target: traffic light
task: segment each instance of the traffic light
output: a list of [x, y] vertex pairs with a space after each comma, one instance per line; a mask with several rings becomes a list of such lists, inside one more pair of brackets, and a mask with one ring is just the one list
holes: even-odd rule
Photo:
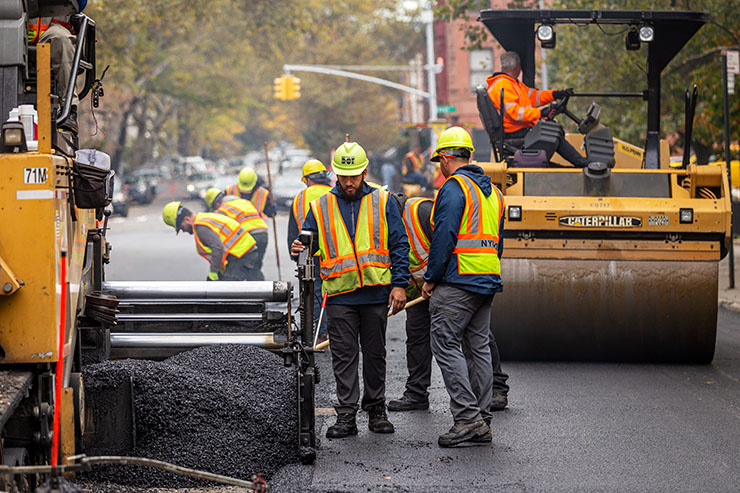
[[287, 80], [286, 76], [282, 76], [274, 79], [274, 97], [279, 100], [285, 100], [289, 99], [288, 94]]
[[294, 76], [289, 76], [291, 89], [290, 93], [291, 99], [295, 99], [300, 98], [301, 94], [301, 83], [300, 79]]

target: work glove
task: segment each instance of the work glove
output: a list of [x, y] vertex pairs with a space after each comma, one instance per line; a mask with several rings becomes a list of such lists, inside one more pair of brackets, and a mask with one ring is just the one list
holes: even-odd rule
[[567, 96], [573, 96], [574, 94], [574, 90], [572, 87], [570, 88], [558, 90], [553, 91], [553, 97], [556, 99], [561, 99]]
[[219, 279], [219, 273], [217, 272], [209, 272], [207, 277], [207, 281], [218, 281]]
[[546, 120], [551, 120], [554, 116], [555, 110], [555, 106], [552, 102], [550, 105], [546, 107], [541, 109], [541, 118], [545, 119]]

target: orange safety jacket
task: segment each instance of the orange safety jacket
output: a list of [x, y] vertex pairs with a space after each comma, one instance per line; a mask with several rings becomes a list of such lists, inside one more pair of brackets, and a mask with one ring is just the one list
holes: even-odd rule
[[[193, 224], [196, 226], [206, 226], [219, 236], [224, 246], [224, 255], [220, 262], [223, 268], [225, 258], [230, 254], [236, 257], [240, 258], [246, 253], [254, 247], [256, 243], [249, 233], [245, 230], [234, 220], [225, 215], [213, 213], [198, 213]], [[211, 248], [202, 242], [197, 233], [195, 226], [193, 230], [196, 243], [196, 249], [198, 253], [210, 263], [212, 259], [211, 256]]]
[[74, 31], [70, 23], [50, 17], [37, 17], [39, 18], [32, 19], [27, 23], [28, 37], [28, 44], [35, 44], [44, 32], [50, 27], [52, 23], [59, 24], [63, 26], [72, 32]]
[[404, 173], [417, 173], [421, 172], [423, 166], [423, 162], [422, 157], [411, 151], [405, 154], [402, 161], [404, 166]]
[[224, 203], [215, 212], [223, 214], [235, 220], [240, 224], [242, 228], [249, 232], [258, 231], [262, 230], [267, 231], [267, 225], [254, 205], [249, 200], [238, 198]]
[[554, 101], [553, 90], [539, 90], [527, 87], [524, 83], [504, 73], [497, 73], [487, 77], [488, 93], [496, 108], [500, 111], [501, 90], [504, 90], [504, 119], [503, 124], [505, 133], [512, 133], [522, 129], [534, 126], [541, 117], [541, 112], [539, 107]]

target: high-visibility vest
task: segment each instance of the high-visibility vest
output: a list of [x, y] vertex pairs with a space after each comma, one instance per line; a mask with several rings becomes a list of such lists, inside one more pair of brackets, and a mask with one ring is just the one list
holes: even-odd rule
[[432, 201], [429, 199], [416, 197], [414, 198], [409, 198], [404, 205], [403, 220], [410, 246], [409, 254], [411, 277], [409, 282], [409, 286], [406, 291], [409, 296], [414, 298], [419, 296], [424, 282], [423, 276], [426, 271], [431, 240], [425, 234], [419, 220], [419, 206], [426, 201]]
[[[415, 173], [420, 172], [423, 166], [423, 162], [421, 157], [413, 152], [409, 152], [404, 155], [403, 162], [406, 168], [406, 173], [414, 172]], [[405, 163], [410, 163], [410, 166], [409, 166]]]
[[460, 174], [456, 174], [448, 177], [446, 181], [455, 179], [458, 183], [464, 194], [466, 202], [459, 229], [458, 238], [452, 254], [457, 256], [458, 270], [459, 275], [471, 274], [475, 275], [490, 274], [500, 275], [500, 261], [498, 256], [499, 226], [504, 209], [504, 201], [503, 196], [496, 186], [492, 184], [492, 193], [487, 197], [483, 194], [477, 184], [467, 176]]
[[389, 285], [391, 281], [391, 262], [388, 246], [388, 229], [386, 215], [386, 207], [389, 197], [388, 192], [376, 189], [362, 198], [356, 227], [354, 243], [352, 241], [342, 217], [334, 193], [328, 193], [309, 203], [317, 221], [319, 234], [320, 272], [322, 280], [322, 292], [332, 296], [353, 291], [362, 287], [376, 285]]
[[211, 248], [205, 245], [200, 239], [197, 233], [195, 226], [203, 226], [207, 227], [216, 233], [222, 241], [225, 249], [224, 256], [221, 260], [223, 266], [225, 257], [230, 254], [236, 257], [240, 258], [247, 252], [257, 244], [254, 239], [247, 231], [242, 228], [236, 220], [222, 214], [212, 213], [200, 213], [196, 215], [193, 231], [196, 243], [196, 249], [199, 254], [209, 262], [211, 262]]
[[51, 25], [53, 23], [60, 24], [72, 32], [72, 26], [70, 23], [51, 17], [39, 17], [31, 19], [27, 24], [28, 38], [28, 44], [35, 44], [41, 36]]
[[554, 101], [553, 90], [539, 90], [527, 87], [524, 83], [506, 74], [500, 73], [487, 77], [488, 93], [496, 107], [500, 112], [501, 90], [504, 89], [504, 118], [503, 125], [505, 133], [512, 133], [524, 128], [532, 127], [541, 118], [541, 112], [538, 107]]
[[292, 209], [293, 216], [299, 229], [301, 228], [304, 222], [310, 206], [310, 202], [329, 192], [333, 188], [327, 185], [317, 184], [308, 187], [301, 191], [293, 200]]
[[233, 195], [250, 201], [259, 212], [263, 219], [267, 217], [263, 212], [268, 201], [269, 197], [269, 193], [265, 188], [256, 186], [252, 190], [251, 192], [241, 192], [237, 184], [226, 187], [224, 194], [227, 195]]
[[242, 228], [249, 232], [261, 230], [267, 230], [267, 225], [260, 215], [258, 211], [252, 203], [246, 199], [234, 198], [230, 200], [223, 202], [216, 212], [227, 216], [235, 220], [240, 224]]

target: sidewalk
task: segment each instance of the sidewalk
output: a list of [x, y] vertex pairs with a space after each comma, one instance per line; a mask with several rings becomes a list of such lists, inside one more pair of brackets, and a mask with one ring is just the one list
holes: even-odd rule
[[729, 283], [729, 255], [720, 262], [719, 271], [718, 294], [718, 305], [740, 313], [740, 240], [736, 239], [734, 243], [735, 271], [735, 289], [728, 289]]

